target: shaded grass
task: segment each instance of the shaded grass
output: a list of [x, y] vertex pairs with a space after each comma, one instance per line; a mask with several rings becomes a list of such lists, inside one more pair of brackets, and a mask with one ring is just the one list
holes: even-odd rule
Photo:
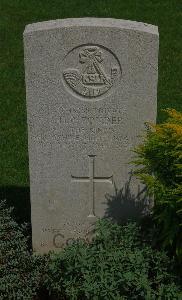
[[[25, 98], [24, 70], [23, 61], [23, 44], [22, 35], [26, 24], [45, 20], [74, 17], [109, 17], [134, 20], [153, 24], [159, 26], [160, 38], [159, 72], [158, 93], [158, 122], [162, 121], [165, 117], [160, 111], [161, 108], [171, 107], [181, 110], [182, 106], [181, 83], [181, 68], [180, 60], [182, 56], [180, 51], [182, 47], [180, 37], [182, 20], [181, 15], [182, 2], [177, 0], [96, 0], [30, 0], [1, 0], [0, 8], [1, 14], [0, 19], [1, 41], [1, 75], [0, 86], [1, 99], [0, 120], [1, 124], [0, 135], [0, 186], [20, 186], [29, 186], [28, 165], [27, 140], [26, 111]], [[15, 188], [15, 196], [18, 202], [18, 196]], [[6, 196], [2, 193], [1, 198]]]

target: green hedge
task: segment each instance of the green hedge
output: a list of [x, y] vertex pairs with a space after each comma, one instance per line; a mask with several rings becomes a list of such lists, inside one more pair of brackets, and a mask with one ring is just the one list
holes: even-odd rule
[[43, 256], [34, 255], [27, 250], [27, 238], [24, 236], [22, 227], [18, 226], [11, 216], [11, 209], [7, 209], [2, 201], [0, 208], [0, 299], [4, 300], [6, 299], [45, 299], [44, 296], [40, 298], [40, 290], [44, 293], [48, 293], [55, 299], [99, 299], [117, 300], [122, 299], [172, 299], [180, 299], [180, 295], [179, 276], [175, 275], [174, 262], [162, 251], [158, 251], [152, 248], [149, 242], [144, 241], [143, 234], [139, 226], [134, 223], [129, 223], [126, 225], [120, 226], [105, 220], [101, 220], [96, 227], [95, 237], [92, 243], [88, 244], [81, 242], [76, 242], [68, 246], [58, 254], [53, 253]]
[[27, 300], [32, 299], [37, 293], [41, 279], [42, 269], [41, 265], [42, 265], [43, 258], [40, 256], [35, 256], [31, 254], [28, 250], [27, 244], [28, 240], [24, 234], [24, 227], [17, 224], [12, 218], [12, 208], [6, 208], [4, 200], [0, 204], [0, 299], [16, 300], [23, 299]]
[[119, 226], [103, 219], [98, 225], [96, 231], [97, 236], [91, 244], [86, 244], [82, 242], [73, 244], [58, 254], [54, 254], [50, 255], [50, 261], [44, 281], [46, 288], [59, 299], [106, 299], [110, 300], [123, 299], [180, 299], [179, 289], [175, 283], [177, 281], [171, 267], [174, 264], [169, 259], [164, 252], [160, 252], [153, 249], [142, 240], [140, 229], [135, 223], [130, 223], [125, 226]]
[[149, 124], [147, 131], [142, 144], [139, 145], [135, 150], [137, 157], [135, 163], [139, 168], [134, 172], [147, 187], [148, 194], [154, 196], [153, 222], [156, 227], [155, 236], [156, 234], [156, 243], [171, 253], [171, 255], [176, 255], [181, 262], [182, 260], [182, 114], [173, 109], [168, 109], [164, 111], [169, 115], [166, 121], [157, 125]]

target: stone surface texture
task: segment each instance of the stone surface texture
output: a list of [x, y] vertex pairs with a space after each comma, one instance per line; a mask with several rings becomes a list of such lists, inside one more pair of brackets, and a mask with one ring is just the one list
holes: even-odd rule
[[142, 187], [136, 179], [130, 177], [133, 166], [129, 163], [133, 157], [132, 148], [139, 143], [146, 121], [155, 122], [157, 106], [158, 46], [159, 39], [157, 26], [132, 21], [111, 19], [84, 18], [82, 19], [69, 19], [50, 21], [27, 25], [24, 32], [25, 66], [28, 128], [29, 159], [31, 197], [31, 207], [33, 246], [34, 251], [44, 253], [50, 250], [58, 250], [75, 239], [90, 239], [92, 229], [95, 222], [98, 218], [109, 217], [117, 221], [141, 215], [146, 209], [145, 200], [142, 195]]

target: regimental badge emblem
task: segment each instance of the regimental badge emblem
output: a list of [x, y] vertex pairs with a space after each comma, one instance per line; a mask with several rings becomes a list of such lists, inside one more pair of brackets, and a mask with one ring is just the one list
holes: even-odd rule
[[116, 87], [117, 83], [121, 77], [121, 69], [120, 64], [118, 60], [114, 54], [109, 50], [104, 47], [96, 45], [85, 45], [78, 47], [69, 52], [65, 59], [65, 67], [70, 66], [64, 69], [63, 73], [63, 77], [66, 84], [72, 92], [77, 94], [84, 98], [90, 99], [99, 97], [105, 94]]

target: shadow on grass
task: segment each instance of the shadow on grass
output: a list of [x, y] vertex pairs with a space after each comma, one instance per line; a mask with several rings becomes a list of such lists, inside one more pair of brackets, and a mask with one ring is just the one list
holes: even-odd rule
[[28, 187], [14, 186], [3, 186], [5, 187], [0, 187], [0, 199], [2, 200], [6, 200], [7, 206], [10, 207], [14, 207], [13, 216], [14, 214], [15, 220], [19, 223], [23, 223], [25, 222], [30, 224], [31, 222], [31, 215], [30, 196], [30, 188]]
[[[128, 180], [121, 189], [118, 189], [114, 183], [114, 195], [106, 194], [105, 198], [107, 202], [107, 207], [104, 218], [108, 218], [115, 222], [119, 224], [125, 223], [127, 220], [131, 220], [135, 221], [146, 215], [150, 213], [150, 210], [152, 205], [151, 200], [146, 195], [146, 191], [145, 187], [141, 189], [141, 186], [138, 185], [137, 191], [133, 192], [132, 189], [132, 176], [131, 174]], [[30, 192], [30, 187], [12, 186], [5, 186], [0, 188], [0, 199], [3, 200], [5, 199], [8, 207], [14, 207], [13, 215], [18, 223], [23, 223], [25, 222], [31, 224], [31, 215]]]

